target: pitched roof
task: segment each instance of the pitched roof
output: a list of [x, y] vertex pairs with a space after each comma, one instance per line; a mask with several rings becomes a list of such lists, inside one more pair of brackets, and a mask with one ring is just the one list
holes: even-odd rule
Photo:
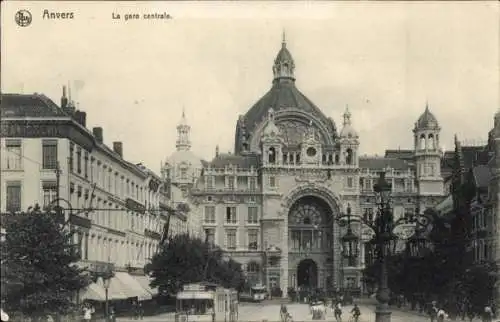
[[414, 158], [414, 150], [403, 150], [399, 149], [397, 150], [386, 150], [385, 153], [385, 157], [388, 158], [394, 158], [408, 160], [413, 160]]
[[411, 169], [413, 165], [409, 162], [405, 160], [396, 158], [376, 157], [360, 157], [359, 162], [359, 167], [363, 169], [363, 168], [374, 169], [383, 169], [388, 167], [397, 170], [404, 170]]
[[242, 169], [248, 169], [252, 166], [256, 168], [259, 164], [259, 159], [258, 155], [254, 154], [243, 155], [225, 154], [219, 154], [210, 162], [210, 166], [214, 168], [223, 168], [230, 165], [235, 166]]
[[35, 94], [1, 94], [0, 115], [2, 118], [7, 117], [63, 117], [68, 116], [65, 112], [54, 103], [51, 99], [44, 95], [35, 93]]

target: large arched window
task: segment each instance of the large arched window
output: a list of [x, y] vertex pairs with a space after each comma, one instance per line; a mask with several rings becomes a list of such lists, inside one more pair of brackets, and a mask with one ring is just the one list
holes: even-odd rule
[[305, 196], [296, 201], [292, 206], [289, 213], [289, 225], [307, 225], [328, 226], [331, 222], [331, 211], [329, 205], [323, 199], [313, 196]]
[[291, 251], [323, 251], [328, 249], [331, 245], [332, 231], [332, 216], [330, 207], [323, 199], [313, 196], [306, 196], [295, 202], [291, 208], [289, 214], [289, 225], [290, 229], [289, 234], [290, 238], [289, 242]]

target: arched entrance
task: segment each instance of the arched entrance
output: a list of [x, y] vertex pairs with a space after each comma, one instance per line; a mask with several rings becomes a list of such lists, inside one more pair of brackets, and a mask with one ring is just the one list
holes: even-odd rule
[[315, 261], [311, 259], [305, 259], [300, 262], [297, 267], [297, 280], [298, 286], [304, 288], [309, 289], [313, 289], [318, 287], [318, 269], [317, 265]]
[[332, 280], [327, 281], [328, 276], [333, 276], [333, 210], [329, 203], [323, 198], [313, 195], [307, 195], [298, 199], [291, 205], [288, 216], [289, 244], [288, 243], [289, 258], [294, 258], [292, 266], [290, 268], [290, 285], [293, 287], [303, 286], [303, 287], [326, 288], [332, 287]]

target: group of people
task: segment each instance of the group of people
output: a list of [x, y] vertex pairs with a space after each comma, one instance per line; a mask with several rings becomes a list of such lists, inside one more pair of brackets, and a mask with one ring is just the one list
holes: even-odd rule
[[[445, 321], [448, 317], [448, 315], [443, 308], [438, 306], [436, 301], [432, 301], [431, 306], [429, 310], [429, 314], [431, 322], [441, 322]], [[481, 315], [482, 322], [491, 322], [494, 317], [494, 312], [492, 306], [486, 305]], [[470, 321], [474, 318], [474, 314], [472, 314], [472, 310], [463, 310], [463, 314], [462, 319], [464, 319], [466, 313]]]
[[[335, 318], [336, 322], [341, 322], [342, 320], [342, 313], [343, 315], [342, 306], [342, 302], [338, 301], [336, 303], [332, 301], [332, 308]], [[293, 321], [292, 317], [285, 304], [281, 304], [280, 314], [281, 322], [293, 322]], [[350, 312], [352, 316], [352, 321], [354, 322], [358, 322], [361, 315], [361, 313], [360, 309], [357, 304], [354, 304], [354, 305]]]
[[[332, 302], [332, 308], [334, 315], [335, 319], [337, 322], [341, 322], [342, 320], [342, 313], [343, 315], [342, 306], [342, 302], [340, 301], [335, 302], [337, 303]], [[358, 322], [360, 315], [361, 317], [361, 312], [356, 302], [350, 312], [352, 316], [354, 322]]]

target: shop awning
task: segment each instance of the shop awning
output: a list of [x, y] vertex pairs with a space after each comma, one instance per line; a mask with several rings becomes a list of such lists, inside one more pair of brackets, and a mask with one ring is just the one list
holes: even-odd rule
[[[116, 277], [114, 277], [110, 280], [109, 284], [108, 293], [108, 299], [111, 300], [119, 300], [126, 299], [134, 296], [130, 296], [122, 291], [123, 287], [120, 282]], [[97, 283], [104, 291], [105, 293], [104, 287], [104, 283], [102, 277], [98, 277]]]
[[105, 292], [103, 288], [97, 284], [96, 283], [92, 283], [86, 288], [80, 292], [80, 300], [84, 300], [105, 301]]
[[150, 278], [148, 276], [142, 275], [137, 275], [139, 276], [132, 275], [132, 276], [141, 286], [143, 288], [154, 296], [155, 294], [156, 296], [159, 292], [158, 287], [155, 287], [153, 288], [149, 286], [150, 282]]
[[119, 290], [128, 295], [128, 297], [137, 297], [139, 301], [147, 300], [152, 298], [152, 294], [142, 287], [137, 280], [132, 277], [132, 276], [125, 272], [115, 272], [115, 275], [111, 282], [116, 279], [118, 283], [122, 284], [122, 288], [123, 289]]

